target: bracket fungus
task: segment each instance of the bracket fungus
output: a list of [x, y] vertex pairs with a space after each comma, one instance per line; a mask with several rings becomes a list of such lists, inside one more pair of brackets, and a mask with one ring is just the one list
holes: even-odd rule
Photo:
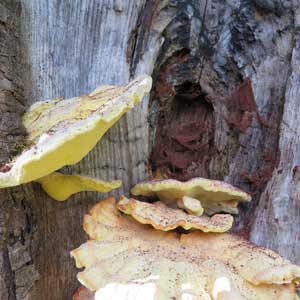
[[51, 174], [36, 180], [35, 181], [41, 184], [43, 189], [49, 196], [58, 201], [64, 201], [72, 195], [79, 192], [85, 191], [89, 191], [108, 192], [114, 189], [119, 188], [122, 184], [121, 180], [116, 180], [109, 182], [103, 181], [99, 179], [94, 178], [80, 175], [67, 175], [57, 172], [50, 173]]
[[135, 196], [157, 196], [160, 200], [165, 202], [168, 204], [176, 202], [180, 199], [185, 196], [191, 197], [199, 200], [206, 214], [211, 215], [220, 212], [225, 212], [235, 214], [239, 213], [237, 207], [239, 202], [247, 202], [251, 200], [251, 196], [239, 189], [227, 183], [220, 181], [201, 178], [194, 178], [185, 182], [172, 179], [147, 181], [137, 184], [131, 189], [131, 193]]
[[131, 216], [139, 222], [143, 224], [150, 224], [156, 229], [166, 231], [172, 230], [178, 227], [182, 227], [186, 230], [194, 229], [198, 229], [204, 232], [226, 232], [232, 227], [233, 221], [233, 217], [228, 214], [217, 214], [211, 217], [205, 215], [199, 216], [190, 215], [179, 209], [174, 209], [167, 206], [162, 202], [158, 201], [153, 203], [142, 202], [134, 199], [127, 199], [123, 195], [117, 205], [119, 210]]
[[23, 117], [23, 123], [28, 134], [26, 143], [28, 146], [23, 152], [10, 163], [1, 168], [0, 177], [0, 188], [14, 186], [29, 182], [48, 175], [66, 165], [74, 164], [80, 161], [96, 144], [108, 129], [120, 119], [122, 115], [132, 108], [135, 104], [139, 103], [144, 96], [150, 91], [152, 82], [151, 76], [146, 75], [140, 75], [127, 85], [121, 86], [101, 86], [88, 95], [64, 100], [60, 99], [56, 99], [48, 101], [43, 101], [35, 103]]
[[90, 240], [71, 252], [78, 268], [85, 268], [78, 275], [79, 281], [91, 291], [95, 293], [95, 299], [100, 300], [112, 299], [135, 300], [147, 299], [156, 300], [184, 299], [199, 300], [297, 300], [295, 282], [300, 275], [300, 267], [294, 265], [271, 250], [254, 246], [240, 237], [228, 234], [206, 233], [199, 231], [181, 235], [175, 232], [163, 232], [137, 222], [129, 216], [123, 215], [119, 212], [114, 198], [108, 198], [92, 208], [89, 214], [84, 217], [84, 228]]
[[183, 197], [177, 200], [177, 206], [182, 209], [193, 215], [201, 216], [204, 212], [204, 210], [202, 206], [200, 201], [191, 197], [185, 196], [183, 196]]

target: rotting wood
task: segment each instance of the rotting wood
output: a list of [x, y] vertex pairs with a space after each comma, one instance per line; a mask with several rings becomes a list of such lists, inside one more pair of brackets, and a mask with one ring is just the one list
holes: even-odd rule
[[[124, 180], [124, 189], [117, 193], [127, 192], [132, 185], [147, 177], [151, 172], [191, 176], [197, 174], [216, 179], [223, 179], [251, 193], [255, 201], [241, 207], [235, 231], [262, 245], [270, 247], [298, 264], [300, 244], [297, 230], [300, 218], [298, 153], [299, 149], [298, 133], [299, 58], [299, 4], [297, 0], [271, 1], [264, 0], [208, 1], [169, 0], [137, 1], [57, 1], [23, 0], [21, 8], [16, 1], [0, 0], [0, 34], [6, 37], [0, 41], [0, 76], [7, 74], [0, 78], [0, 109], [1, 113], [0, 160], [4, 161], [12, 157], [15, 140], [22, 141], [23, 132], [20, 128], [18, 120], [24, 109], [34, 102], [61, 96], [70, 97], [86, 93], [102, 83], [118, 84], [128, 82], [130, 77], [144, 72], [154, 75], [155, 83], [148, 107], [147, 100], [117, 124], [81, 163], [73, 167], [67, 167], [62, 171], [94, 176], [107, 180], [116, 178]], [[42, 294], [45, 300], [70, 299], [78, 285], [74, 265], [68, 252], [85, 240], [81, 225], [82, 216], [99, 198], [99, 194], [83, 193], [74, 197], [74, 201], [58, 204], [49, 198], [34, 184], [1, 192], [0, 228], [2, 253], [18, 253], [14, 260], [15, 266], [5, 265], [5, 276], [0, 271], [1, 299], [38, 300]], [[182, 163], [176, 167], [171, 160], [157, 167], [156, 161], [147, 161], [157, 153], [158, 132], [164, 132], [171, 141], [170, 128], [174, 128], [175, 143], [183, 143], [185, 155], [177, 144]], [[256, 105], [242, 110], [228, 100], [248, 76], [251, 80]], [[200, 114], [208, 107], [208, 117], [201, 122], [201, 127], [206, 130], [205, 137], [189, 132], [189, 137], [177, 123], [176, 116], [187, 123], [194, 106]], [[204, 141], [211, 142], [205, 159], [193, 152]], [[18, 60], [24, 56], [25, 72], [18, 71], [22, 65]], [[30, 275], [30, 282], [12, 280]], [[171, 118], [176, 126], [167, 127]], [[25, 90], [26, 104], [23, 98], [23, 86]]]

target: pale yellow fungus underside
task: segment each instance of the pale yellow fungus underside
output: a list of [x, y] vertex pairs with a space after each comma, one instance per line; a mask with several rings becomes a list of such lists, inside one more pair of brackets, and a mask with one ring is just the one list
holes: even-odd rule
[[0, 188], [13, 186], [32, 181], [47, 175], [57, 170], [66, 165], [74, 164], [78, 162], [90, 151], [109, 128], [120, 119], [122, 115], [132, 108], [135, 104], [139, 103], [146, 94], [148, 94], [151, 88], [152, 80], [150, 76], [146, 75], [141, 75], [128, 84], [123, 86], [103, 86], [88, 95], [65, 100], [57, 99], [50, 101], [44, 101], [35, 103], [23, 117], [23, 122], [28, 134], [28, 148], [11, 163], [11, 169], [6, 172], [0, 172]]
[[183, 196], [183, 197], [177, 200], [177, 206], [182, 209], [193, 215], [199, 216], [203, 215], [204, 211], [200, 201], [191, 197], [187, 196]]
[[40, 183], [43, 189], [49, 196], [58, 201], [64, 201], [72, 195], [79, 192], [86, 191], [96, 191], [105, 193], [117, 188], [119, 188], [122, 184], [121, 180], [117, 180], [109, 182], [103, 181], [99, 179], [80, 175], [67, 175], [57, 172], [55, 172], [36, 180], [36, 182]]
[[165, 202], [168, 204], [173, 203], [185, 196], [188, 196], [199, 200], [200, 201], [205, 213], [210, 215], [219, 212], [225, 212], [235, 214], [239, 213], [237, 207], [239, 202], [246, 202], [251, 200], [250, 195], [231, 185], [221, 181], [199, 178], [194, 178], [186, 182], [182, 182], [172, 179], [147, 181], [137, 184], [131, 189], [131, 193], [136, 196], [142, 195], [143, 196], [157, 196], [160, 200]]
[[143, 224], [149, 224], [158, 230], [167, 231], [172, 230], [178, 227], [182, 227], [186, 230], [193, 229], [197, 229], [206, 232], [218, 232], [220, 233], [228, 231], [232, 227], [233, 221], [233, 217], [228, 214], [217, 214], [211, 217], [204, 215], [200, 216], [190, 215], [179, 209], [174, 209], [167, 206], [162, 202], [158, 201], [153, 203], [142, 202], [134, 199], [129, 199], [123, 196], [122, 196], [117, 205], [118, 209], [124, 213], [131, 215], [134, 219]]
[[[180, 235], [174, 232], [165, 232], [156, 230], [149, 226], [140, 224], [130, 217], [120, 213], [117, 209], [115, 198], [109, 198], [96, 205], [84, 219], [84, 228], [88, 235], [90, 240], [71, 252], [78, 268], [86, 268], [77, 275], [80, 282], [92, 291], [96, 291], [96, 300], [109, 299], [127, 300], [125, 292], [123, 297], [115, 297], [119, 288], [133, 290], [137, 287], [144, 288], [151, 288], [153, 295], [152, 300], [188, 299], [203, 300], [296, 300], [296, 294], [294, 280], [300, 276], [300, 268], [292, 264], [272, 251], [257, 247], [238, 237], [228, 234], [206, 233], [198, 231], [188, 234]], [[146, 293], [142, 293], [129, 300], [144, 300]], [[110, 296], [102, 299], [102, 295]]]

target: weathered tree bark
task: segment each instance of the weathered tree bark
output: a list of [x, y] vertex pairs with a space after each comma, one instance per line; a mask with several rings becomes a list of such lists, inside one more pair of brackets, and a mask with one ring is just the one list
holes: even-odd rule
[[[256, 243], [276, 250], [296, 263], [300, 263], [300, 237], [298, 230], [300, 223], [299, 175], [300, 121], [298, 115], [300, 103], [300, 5], [298, 0], [229, 0], [225, 1], [167, 0], [129, 1], [109, 0], [72, 1], [62, 0], [43, 1], [37, 0], [0, 0], [0, 163], [14, 156], [16, 145], [24, 136], [20, 118], [26, 107], [37, 101], [61, 96], [68, 97], [85, 94], [103, 83], [120, 84], [143, 72], [153, 75], [154, 83], [150, 98], [127, 115], [105, 135], [93, 151], [77, 165], [64, 168], [64, 172], [80, 173], [107, 179], [122, 179], [124, 184], [122, 189], [114, 194], [128, 193], [132, 185], [148, 176], [166, 176], [185, 180], [195, 176], [223, 179], [253, 194], [253, 203], [242, 206], [234, 230]], [[1, 191], [0, 230], [0, 299], [53, 300], [70, 299], [78, 286], [74, 264], [68, 253], [85, 240], [82, 228], [82, 217], [89, 207], [104, 196], [94, 193], [82, 193], [63, 203], [55, 202], [45, 195], [37, 184], [30, 184], [20, 187]]]

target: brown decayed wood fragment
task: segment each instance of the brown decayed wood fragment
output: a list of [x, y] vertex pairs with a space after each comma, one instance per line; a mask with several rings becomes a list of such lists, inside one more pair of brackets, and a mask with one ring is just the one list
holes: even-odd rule
[[73, 300], [95, 300], [95, 293], [82, 286], [83, 287], [78, 288], [78, 289], [73, 296]]
[[233, 126], [237, 128], [241, 133], [245, 133], [247, 129], [251, 126], [253, 119], [255, 116], [260, 124], [264, 125], [265, 123], [260, 116], [256, 102], [254, 96], [252, 88], [251, 80], [248, 76], [240, 85], [231, 95], [231, 96], [227, 98], [228, 109], [230, 113], [230, 117], [226, 118], [228, 124]]
[[191, 67], [192, 62], [188, 58], [188, 54], [184, 52], [170, 59], [165, 66], [161, 68], [158, 78], [156, 78], [153, 96], [154, 99], [158, 99], [160, 107], [157, 119], [155, 139], [150, 161], [154, 173], [158, 172], [163, 173], [169, 177], [181, 180], [187, 180], [193, 177], [200, 176], [209, 177], [208, 165], [212, 156], [216, 151], [214, 143], [215, 121], [214, 108], [211, 102], [204, 95], [199, 84], [188, 81], [182, 83], [178, 86], [174, 86], [172, 78], [176, 78], [176, 74], [184, 69], [183, 65]]

